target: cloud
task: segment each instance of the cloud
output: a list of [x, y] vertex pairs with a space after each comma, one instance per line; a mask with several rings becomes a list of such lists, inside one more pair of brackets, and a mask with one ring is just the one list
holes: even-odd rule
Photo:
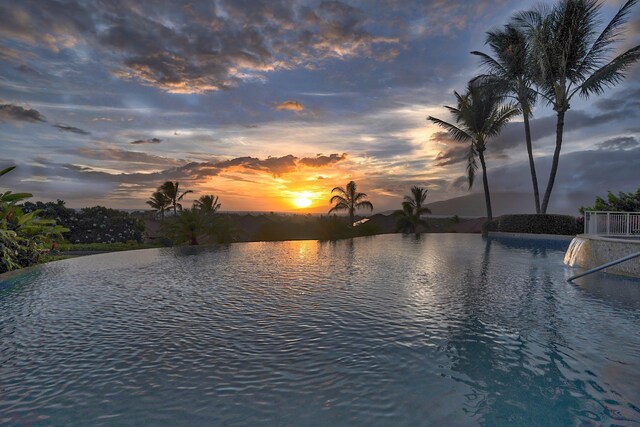
[[64, 124], [54, 124], [53, 127], [57, 128], [61, 131], [65, 132], [69, 132], [84, 135], [90, 135], [91, 133], [82, 129], [68, 125]]
[[[617, 112], [609, 112], [593, 115], [581, 110], [569, 110], [566, 115], [564, 133], [596, 127], [625, 119], [629, 116], [637, 116], [638, 112], [628, 112], [626, 116], [621, 115]], [[497, 158], [506, 158], [505, 151], [518, 147], [524, 147], [524, 128], [522, 122], [512, 122], [507, 124], [498, 136], [488, 141], [487, 155]], [[438, 166], [445, 166], [466, 161], [468, 150], [461, 147], [458, 142], [450, 138], [446, 132], [437, 132], [432, 135], [431, 140], [449, 146], [446, 150], [440, 152], [436, 157]], [[536, 142], [544, 138], [555, 135], [556, 129], [556, 116], [552, 115], [530, 120], [531, 126], [532, 142]]]
[[283, 102], [276, 104], [275, 109], [279, 111], [283, 110], [296, 111], [300, 111], [304, 110], [305, 107], [300, 103], [296, 101], [288, 100]]
[[155, 137], [153, 138], [142, 140], [135, 140], [130, 142], [130, 144], [138, 145], [141, 144], [157, 144], [162, 142], [162, 139], [156, 138]]
[[635, 148], [640, 146], [640, 142], [636, 138], [632, 137], [618, 137], [610, 139], [596, 145], [602, 150], [626, 150]]
[[0, 122], [5, 121], [17, 121], [33, 123], [46, 122], [45, 117], [38, 111], [34, 109], [26, 109], [20, 106], [15, 105], [11, 104], [2, 104], [0, 107]]
[[319, 154], [315, 157], [311, 157], [301, 158], [298, 163], [305, 166], [312, 167], [324, 167], [347, 159], [347, 153], [340, 154], [335, 153], [328, 156], [326, 156]]
[[5, 40], [58, 53], [82, 43], [85, 54], [99, 58], [114, 76], [143, 83], [173, 93], [200, 93], [231, 88], [245, 81], [263, 81], [268, 72], [314, 66], [328, 59], [342, 59], [359, 56], [379, 60], [393, 58], [398, 51], [387, 47], [400, 43], [398, 37], [374, 34], [367, 26], [367, 19], [362, 10], [339, 1], [323, 1], [312, 7], [304, 3], [286, 0], [254, 1], [221, 0], [217, 2], [201, 1], [188, 2], [158, 1], [151, 7], [129, 2], [84, 2], [69, 0], [64, 4], [19, 2], [8, 7], [0, 7], [0, 35]]
[[467, 145], [462, 145], [459, 143], [457, 145], [444, 151], [438, 153], [435, 158], [435, 165], [441, 167], [459, 163], [467, 161], [469, 155], [469, 151], [470, 147]]

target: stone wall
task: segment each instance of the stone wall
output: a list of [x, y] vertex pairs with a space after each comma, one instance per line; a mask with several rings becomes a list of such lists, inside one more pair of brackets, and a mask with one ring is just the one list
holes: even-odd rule
[[[634, 253], [640, 252], [640, 239], [629, 239], [609, 238], [597, 236], [585, 235], [580, 235], [575, 237], [566, 253], [564, 263], [572, 267], [576, 266], [588, 269], [594, 268], [609, 262], [616, 260]], [[640, 277], [640, 257], [638, 257], [608, 268], [604, 271], [610, 273], [636, 277]]]

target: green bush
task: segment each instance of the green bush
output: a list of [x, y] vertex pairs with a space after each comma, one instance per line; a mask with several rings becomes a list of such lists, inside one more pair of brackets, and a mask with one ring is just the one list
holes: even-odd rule
[[542, 214], [536, 214], [532, 215], [505, 215], [484, 223], [482, 227], [482, 232], [485, 236], [489, 231], [499, 232], [537, 234], [570, 235], [575, 235], [581, 232], [579, 228], [575, 217], [564, 215]]

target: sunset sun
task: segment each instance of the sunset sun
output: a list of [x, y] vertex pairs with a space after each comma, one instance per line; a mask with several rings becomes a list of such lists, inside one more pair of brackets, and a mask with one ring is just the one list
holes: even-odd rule
[[308, 192], [304, 192], [296, 195], [296, 196], [293, 200], [293, 204], [298, 208], [306, 208], [310, 206], [311, 206], [312, 202], [311, 197]]

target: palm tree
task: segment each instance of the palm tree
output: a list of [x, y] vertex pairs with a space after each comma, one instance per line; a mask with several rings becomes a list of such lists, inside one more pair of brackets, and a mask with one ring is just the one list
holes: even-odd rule
[[367, 200], [367, 194], [357, 192], [356, 182], [350, 180], [345, 189], [341, 187], [336, 187], [332, 189], [331, 193], [337, 193], [330, 198], [330, 203], [335, 205], [330, 209], [328, 213], [343, 211], [347, 211], [349, 215], [350, 226], [353, 226], [355, 213], [356, 209], [366, 208], [372, 211], [373, 207], [372, 203]]
[[187, 209], [179, 211], [180, 213], [169, 218], [163, 226], [162, 230], [166, 235], [179, 244], [189, 240], [190, 245], [199, 245], [197, 237], [204, 234], [210, 234], [211, 226], [210, 222], [204, 212], [197, 209]]
[[166, 194], [161, 191], [155, 191], [147, 202], [145, 203], [151, 206], [155, 211], [157, 215], [158, 213], [163, 220], [165, 211], [169, 210], [171, 206], [171, 201], [166, 195]]
[[186, 194], [192, 193], [192, 190], [188, 190], [180, 194], [179, 187], [179, 182], [166, 181], [159, 187], [159, 191], [163, 192], [169, 199], [173, 208], [174, 215], [176, 214], [178, 209], [182, 211], [182, 205], [179, 203], [183, 198]]
[[537, 177], [532, 148], [532, 142], [530, 124], [531, 111], [536, 101], [537, 95], [533, 87], [533, 78], [529, 70], [527, 53], [528, 49], [528, 40], [526, 34], [513, 24], [508, 24], [501, 30], [488, 31], [486, 41], [494, 53], [494, 57], [479, 51], [472, 51], [471, 53], [480, 57], [482, 63], [490, 74], [483, 77], [498, 90], [503, 90], [507, 96], [514, 99], [521, 109], [524, 123], [525, 138], [533, 187], [536, 213], [540, 214], [540, 200]]
[[202, 195], [198, 200], [194, 201], [193, 206], [194, 208], [211, 214], [215, 213], [220, 209], [221, 205], [218, 196], [212, 195]]
[[596, 37], [602, 3], [597, 0], [561, 0], [553, 8], [542, 8], [517, 14], [513, 22], [521, 26], [528, 36], [532, 69], [539, 87], [539, 93], [554, 110], [557, 116], [556, 135], [556, 144], [548, 183], [541, 206], [541, 212], [546, 214], [558, 167], [563, 138], [565, 114], [569, 109], [571, 100], [577, 93], [585, 99], [593, 95], [602, 95], [606, 88], [612, 87], [623, 80], [629, 67], [640, 59], [640, 45], [630, 49], [609, 60], [610, 55], [616, 43], [621, 39], [623, 25], [627, 22], [630, 10], [639, 0], [627, 0], [611, 20]]
[[510, 119], [519, 114], [520, 110], [513, 104], [502, 105], [503, 96], [477, 77], [468, 83], [467, 91], [462, 95], [454, 91], [457, 101], [457, 108], [445, 106], [453, 115], [457, 126], [429, 115], [428, 120], [445, 129], [455, 141], [470, 143], [467, 166], [469, 189], [472, 188], [477, 168], [476, 157], [479, 158], [482, 168], [485, 199], [488, 219], [492, 220], [492, 213], [490, 195], [484, 154], [488, 138], [497, 136]]
[[411, 196], [405, 196], [402, 205], [402, 209], [395, 212], [398, 217], [397, 224], [398, 230], [404, 233], [414, 232], [417, 236], [418, 232], [419, 226], [428, 227], [427, 221], [421, 218], [422, 215], [431, 213], [430, 209], [424, 206], [428, 190], [421, 187], [413, 186], [411, 189]]

